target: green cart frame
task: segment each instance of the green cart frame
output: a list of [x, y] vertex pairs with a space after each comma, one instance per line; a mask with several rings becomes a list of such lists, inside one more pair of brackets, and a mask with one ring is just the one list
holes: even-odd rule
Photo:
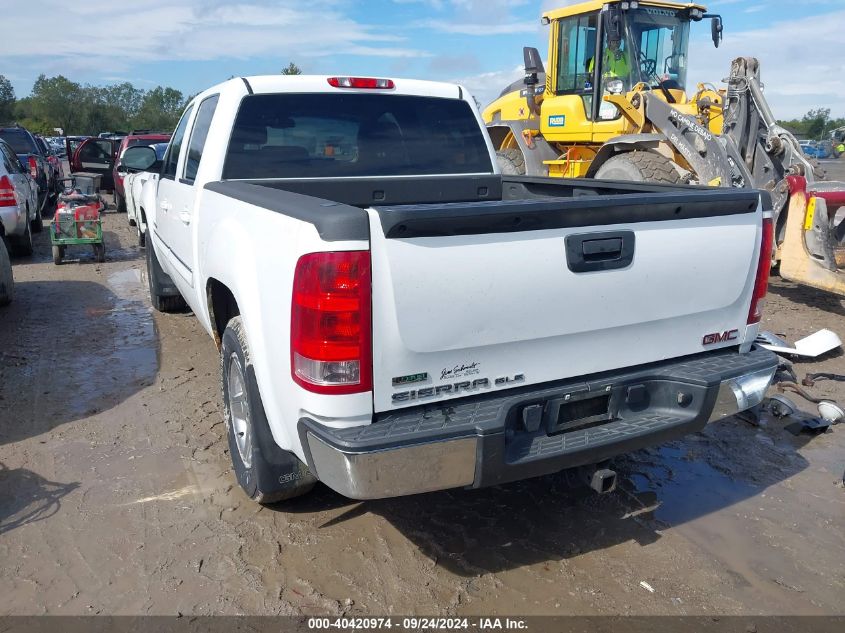
[[[102, 225], [102, 221], [100, 217], [96, 220], [73, 220], [73, 234], [78, 235], [79, 231], [78, 229], [80, 224], [89, 225], [96, 224], [96, 232], [94, 237], [70, 237], [60, 232], [57, 220], [50, 221], [50, 234], [52, 249], [53, 262], [57, 265], [61, 264], [64, 257], [66, 247], [70, 245], [84, 245], [89, 244], [93, 246], [94, 255], [97, 262], [105, 262], [105, 245], [103, 240]], [[66, 224], [62, 224], [67, 228], [70, 228], [70, 221]]]

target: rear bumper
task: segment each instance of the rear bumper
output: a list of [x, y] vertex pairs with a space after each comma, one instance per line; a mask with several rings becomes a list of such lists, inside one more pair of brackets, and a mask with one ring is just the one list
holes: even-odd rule
[[[761, 401], [777, 366], [777, 356], [757, 347], [745, 355], [729, 349], [584, 378], [515, 389], [379, 414], [370, 425], [341, 429], [331, 428], [304, 417], [299, 423], [299, 432], [311, 471], [328, 486], [350, 498], [371, 499], [405, 495], [457, 487], [483, 487], [556, 472], [566, 468], [595, 463], [620, 454], [668, 441], [703, 428], [706, 424], [754, 406]], [[597, 405], [604, 412], [589, 421], [561, 422], [561, 411], [574, 406], [595, 414]]]

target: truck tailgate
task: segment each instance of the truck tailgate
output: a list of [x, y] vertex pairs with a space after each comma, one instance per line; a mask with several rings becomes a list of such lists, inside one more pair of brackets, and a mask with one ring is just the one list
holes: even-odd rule
[[[373, 290], [374, 410], [383, 411], [642, 364], [737, 344], [756, 333], [756, 328], [745, 331], [760, 244], [762, 207], [759, 194], [750, 190], [715, 190], [647, 194], [593, 196], [370, 208]], [[703, 337], [719, 332], [714, 344]]]

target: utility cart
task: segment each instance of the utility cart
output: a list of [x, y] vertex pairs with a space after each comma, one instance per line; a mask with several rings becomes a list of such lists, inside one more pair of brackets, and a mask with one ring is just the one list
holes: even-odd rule
[[57, 265], [61, 264], [65, 254], [66, 247], [73, 245], [92, 245], [96, 262], [105, 262], [105, 248], [102, 231], [101, 214], [105, 207], [103, 200], [95, 193], [84, 193], [73, 185], [59, 197], [54, 218], [50, 225], [53, 261]]

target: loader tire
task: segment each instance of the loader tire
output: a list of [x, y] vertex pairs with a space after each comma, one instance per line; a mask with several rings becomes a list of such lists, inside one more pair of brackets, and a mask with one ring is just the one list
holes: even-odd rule
[[497, 163], [503, 175], [526, 175], [526, 170], [524, 157], [520, 149], [516, 148], [497, 150]]
[[674, 184], [681, 184], [681, 179], [679, 173], [674, 167], [672, 161], [662, 155], [646, 151], [633, 151], [614, 156], [607, 160], [598, 170], [595, 175], [595, 179], [600, 179], [643, 182], [652, 182]]

